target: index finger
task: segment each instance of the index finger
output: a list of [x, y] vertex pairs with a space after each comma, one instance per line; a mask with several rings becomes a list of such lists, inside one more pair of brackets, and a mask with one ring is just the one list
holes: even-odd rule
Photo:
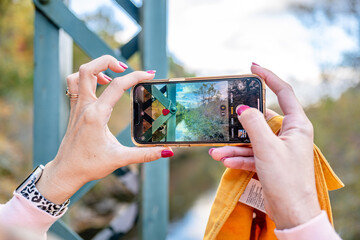
[[120, 62], [115, 58], [109, 55], [106, 55], [95, 59], [88, 63], [81, 65], [79, 71], [79, 99], [96, 98], [96, 93], [95, 95], [97, 81], [97, 77], [99, 73], [108, 69], [109, 69], [115, 72], [123, 72], [128, 67], [124, 63]]
[[292, 114], [301, 115], [305, 115], [302, 107], [298, 101], [291, 86], [269, 70], [256, 65], [252, 65], [251, 68], [252, 73], [256, 74], [262, 77], [271, 90], [277, 95], [280, 107], [285, 115], [294, 115]]

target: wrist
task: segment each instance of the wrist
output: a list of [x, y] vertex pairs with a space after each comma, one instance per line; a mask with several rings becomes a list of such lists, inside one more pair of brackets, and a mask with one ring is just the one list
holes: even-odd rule
[[62, 204], [72, 196], [79, 189], [84, 185], [79, 182], [79, 177], [71, 176], [60, 168], [53, 160], [46, 165], [44, 169], [41, 177], [37, 183], [36, 182], [36, 187], [41, 194], [47, 199], [52, 202], [56, 204]]
[[273, 220], [278, 230], [289, 229], [305, 223], [309, 221], [317, 216], [321, 213], [321, 209], [315, 192], [315, 197], [311, 196], [305, 199], [298, 199], [295, 201], [287, 201], [285, 205], [284, 202], [279, 201], [278, 204], [272, 204], [271, 211]]

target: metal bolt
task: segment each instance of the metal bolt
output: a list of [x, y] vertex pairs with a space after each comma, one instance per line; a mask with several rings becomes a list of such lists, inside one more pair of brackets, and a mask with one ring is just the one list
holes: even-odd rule
[[175, 113], [177, 111], [177, 107], [175, 106], [171, 106], [170, 111], [172, 112], [170, 113]]

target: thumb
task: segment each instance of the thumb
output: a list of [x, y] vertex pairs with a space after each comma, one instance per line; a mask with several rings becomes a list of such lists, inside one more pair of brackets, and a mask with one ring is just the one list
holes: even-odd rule
[[166, 158], [171, 157], [174, 155], [173, 151], [169, 148], [161, 147], [146, 147], [148, 148], [140, 147], [125, 147], [125, 149], [121, 152], [122, 164], [129, 165], [129, 164], [140, 163], [144, 163], [154, 161], [160, 158]]
[[246, 105], [239, 105], [236, 109], [237, 115], [238, 113], [238, 118], [244, 128], [247, 132], [251, 141], [252, 146], [254, 150], [268, 146], [272, 145], [276, 141], [276, 137], [267, 123], [265, 119], [263, 114], [255, 108], [251, 108]]

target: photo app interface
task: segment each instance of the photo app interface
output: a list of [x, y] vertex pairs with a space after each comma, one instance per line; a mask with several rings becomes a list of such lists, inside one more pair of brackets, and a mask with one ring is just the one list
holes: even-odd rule
[[236, 109], [237, 105], [244, 104], [262, 110], [261, 96], [262, 88], [259, 78], [245, 78], [221, 80], [184, 82], [183, 83], [149, 84], [143, 84], [138, 86], [135, 90], [136, 100], [136, 104], [140, 104], [138, 117], [140, 117], [135, 136], [138, 142], [149, 142], [154, 143], [158, 142], [177, 143], [206, 142], [208, 143], [215, 142], [237, 142], [246, 143], [250, 142], [246, 132], [242, 127], [237, 118]]

